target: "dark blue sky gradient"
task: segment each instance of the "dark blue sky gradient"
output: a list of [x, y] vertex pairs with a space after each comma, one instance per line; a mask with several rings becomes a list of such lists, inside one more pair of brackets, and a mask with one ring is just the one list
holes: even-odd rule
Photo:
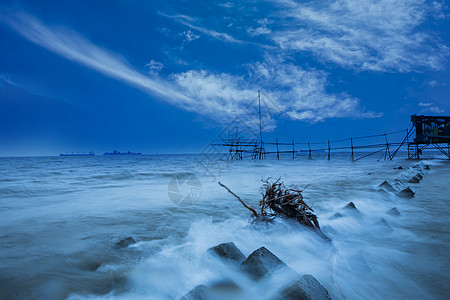
[[[277, 43], [278, 39], [288, 36], [287, 22], [294, 22], [280, 2], [274, 1], [215, 1], [207, 4], [203, 1], [2, 1], [0, 7], [0, 155], [51, 155], [67, 151], [94, 151], [98, 154], [115, 149], [148, 153], [181, 153], [198, 152], [217, 136], [232, 118], [232, 112], [206, 108], [230, 101], [230, 107], [239, 114], [245, 103], [253, 101], [259, 89], [270, 95], [283, 109], [283, 114], [272, 114], [273, 128], [263, 135], [268, 139], [307, 141], [316, 142], [407, 129], [411, 114], [447, 115], [450, 109], [450, 77], [447, 47], [450, 39], [449, 10], [445, 3], [438, 9], [424, 15], [423, 20], [414, 21], [415, 29], [410, 33], [399, 30], [397, 40], [408, 39], [414, 32], [426, 35], [423, 45], [399, 44], [395, 49], [407, 54], [404, 61], [389, 57], [393, 52], [383, 52], [383, 47], [373, 48], [362, 57], [355, 51], [355, 65], [337, 61], [325, 51], [299, 50]], [[193, 99], [189, 107], [175, 103], [169, 97], [156, 94], [139, 85], [109, 76], [92, 67], [56, 52], [26, 37], [14, 24], [27, 32], [34, 19], [53, 32], [64, 32], [65, 37], [77, 36], [116, 57], [127, 66], [143, 76], [170, 84], [170, 88]], [[287, 84], [260, 78], [254, 67], [259, 64], [277, 71], [288, 69], [290, 65], [305, 71], [312, 78], [324, 76], [323, 88], [308, 87], [301, 82]], [[349, 107], [339, 108], [344, 118], [325, 113], [322, 120], [290, 117], [287, 112], [301, 113], [306, 109], [297, 105], [298, 99], [305, 99], [313, 115], [321, 115], [320, 98], [335, 97], [329, 103], [337, 106], [347, 98], [357, 99]], [[357, 63], [378, 61], [395, 61], [390, 67], [376, 69], [363, 67]], [[406, 1], [399, 1], [416, 9], [431, 9], [433, 2]], [[238, 93], [241, 88], [253, 93], [253, 98], [234, 100], [233, 93]], [[303, 0], [305, 6], [335, 15], [326, 6], [333, 1], [325, 1], [322, 8]], [[175, 79], [190, 72], [199, 76], [183, 85]], [[436, 57], [434, 66], [414, 59], [414, 55]], [[148, 63], [153, 60], [164, 67], [149, 74]], [[251, 27], [270, 28], [270, 32], [252, 35]], [[316, 32], [315, 41], [320, 40], [320, 29], [305, 26], [306, 31]], [[202, 80], [209, 80], [211, 88], [201, 93]], [[372, 33], [384, 26], [376, 24], [378, 16], [374, 14]], [[363, 37], [355, 36], [351, 43], [358, 49], [358, 42], [365, 42]], [[303, 48], [310, 41], [298, 34]], [[295, 88], [306, 93], [298, 95], [290, 91]], [[224, 84], [214, 89], [213, 79]], [[341, 53], [339, 49], [330, 49], [330, 53]], [[189, 91], [188, 86], [198, 86], [194, 91]], [[378, 3], [395, 3], [389, 0], [384, 0]], [[308, 98], [311, 93], [317, 93], [317, 97]], [[334, 39], [338, 40], [343, 37], [337, 33]], [[353, 14], [350, 19], [360, 20]], [[235, 40], [226, 40], [225, 35]]]

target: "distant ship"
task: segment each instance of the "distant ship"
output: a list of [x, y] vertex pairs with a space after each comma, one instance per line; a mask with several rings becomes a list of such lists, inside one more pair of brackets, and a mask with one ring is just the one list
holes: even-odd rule
[[67, 152], [59, 155], [62, 156], [95, 156], [95, 153], [91, 151], [88, 153], [83, 153], [85, 152], [79, 153], [80, 152], [75, 153], [73, 152], [69, 153]]
[[120, 152], [116, 150], [112, 151], [114, 152], [106, 152], [102, 155], [142, 155], [142, 153], [130, 152], [131, 151], [124, 152]]

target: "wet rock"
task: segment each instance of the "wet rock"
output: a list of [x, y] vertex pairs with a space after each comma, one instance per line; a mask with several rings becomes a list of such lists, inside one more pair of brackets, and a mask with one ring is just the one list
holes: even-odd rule
[[401, 215], [397, 208], [395, 207], [386, 212], [388, 214], [392, 216], [401, 216]]
[[381, 187], [391, 192], [395, 192], [395, 190], [393, 186], [389, 183], [386, 181], [385, 181], [379, 185]]
[[181, 298], [180, 300], [207, 300], [212, 299], [211, 293], [209, 289], [209, 288], [204, 285], [199, 285], [193, 289], [188, 293]]
[[122, 240], [117, 243], [116, 244], [116, 249], [121, 249], [126, 248], [130, 245], [136, 243], [136, 242], [132, 237], [128, 237]]
[[383, 217], [382, 220], [381, 218], [378, 222], [377, 221], [375, 225], [376, 225], [388, 231], [393, 231], [393, 229], [389, 224]]
[[421, 181], [423, 178], [423, 176], [419, 173], [418, 173], [414, 176], [420, 179]]
[[86, 269], [90, 271], [96, 271], [101, 267], [102, 263], [94, 262], [90, 262], [86, 264]]
[[280, 269], [289, 269], [289, 267], [275, 255], [267, 249], [265, 247], [261, 247], [253, 252], [241, 265], [241, 270], [247, 274], [252, 278], [256, 280], [260, 279], [268, 274], [272, 273]]
[[291, 300], [326, 300], [331, 299], [327, 291], [313, 276], [309, 275], [302, 275], [299, 280], [283, 289], [280, 293], [280, 295], [276, 297], [276, 299]]
[[411, 187], [408, 187], [404, 189], [397, 193], [398, 196], [405, 198], [410, 198], [414, 197], [415, 193], [409, 188]]
[[430, 165], [425, 165], [424, 168], [426, 170], [430, 170]]
[[396, 169], [402, 170], [403, 168], [404, 167], [400, 166]]
[[214, 247], [208, 249], [208, 253], [210, 253], [220, 258], [225, 261], [235, 264], [239, 264], [243, 262], [246, 258], [244, 255], [236, 245], [232, 242], [227, 242], [229, 243], [223, 243]]
[[340, 213], [338, 212], [336, 213], [330, 217], [330, 220], [337, 219], [342, 217], [344, 216]]
[[343, 208], [350, 211], [359, 212], [354, 203], [352, 202], [350, 202]]
[[408, 183], [419, 183], [421, 179], [416, 175], [414, 176], [410, 179], [409, 178]]

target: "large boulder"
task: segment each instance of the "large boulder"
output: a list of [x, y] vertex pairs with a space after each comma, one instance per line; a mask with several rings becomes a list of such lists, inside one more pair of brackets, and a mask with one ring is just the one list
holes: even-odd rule
[[257, 280], [262, 278], [267, 275], [279, 270], [287, 270], [290, 268], [275, 255], [267, 249], [265, 247], [261, 247], [253, 252], [241, 265], [241, 269], [244, 273], [248, 274], [251, 278]]
[[327, 291], [313, 276], [309, 275], [302, 275], [299, 280], [283, 289], [277, 297], [277, 299], [290, 300], [326, 300], [331, 299]]
[[224, 261], [234, 264], [239, 264], [243, 262], [246, 258], [244, 255], [236, 245], [232, 242], [227, 242], [229, 243], [223, 243], [214, 247], [208, 249], [208, 253], [218, 257]]
[[411, 187], [408, 187], [404, 189], [397, 193], [398, 196], [405, 198], [410, 198], [414, 197], [415, 193], [409, 188]]

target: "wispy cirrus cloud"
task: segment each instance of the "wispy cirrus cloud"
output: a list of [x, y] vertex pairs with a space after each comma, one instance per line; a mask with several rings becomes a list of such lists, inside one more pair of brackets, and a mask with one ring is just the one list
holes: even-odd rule
[[449, 48], [440, 42], [440, 40], [421, 27], [425, 20], [435, 15], [441, 7], [423, 0], [332, 0], [299, 2], [291, 0], [268, 0], [280, 8], [277, 14], [281, 27], [277, 30], [272, 30], [272, 38], [283, 50], [288, 51], [310, 53], [319, 60], [326, 62], [331, 62], [347, 68], [384, 72], [407, 72], [425, 69], [441, 70], [449, 52]]
[[[15, 12], [4, 19], [9, 26], [29, 41], [67, 59], [146, 92], [177, 107], [209, 118], [221, 124], [226, 124], [234, 117], [248, 118], [245, 111], [256, 97], [256, 91], [262, 87], [272, 100], [272, 105], [292, 119], [305, 121], [313, 123], [336, 117], [369, 118], [381, 116], [379, 114], [366, 112], [360, 107], [359, 100], [344, 94], [331, 94], [327, 92], [327, 74], [313, 69], [307, 70], [268, 55], [262, 62], [248, 63], [248, 74], [241, 76], [224, 73], [216, 73], [205, 70], [191, 70], [180, 73], [175, 73], [165, 78], [157, 73], [164, 65], [151, 59], [147, 66], [152, 72], [148, 75], [138, 71], [122, 57], [108, 50], [94, 44], [76, 32], [64, 28], [47, 26], [35, 17], [21, 12]], [[266, 129], [274, 128], [275, 124], [271, 116], [265, 115]]]
[[76, 32], [60, 27], [49, 27], [33, 16], [25, 13], [16, 11], [7, 15], [3, 19], [10, 27], [25, 38], [34, 43], [69, 60], [87, 67], [103, 74], [107, 76], [121, 81], [143, 90], [151, 94], [162, 97], [175, 104], [180, 103], [190, 102], [193, 100], [180, 93], [172, 86], [157, 77], [149, 77], [139, 72], [129, 65], [124, 58], [112, 52], [102, 48], [94, 44]]
[[[258, 87], [271, 85], [265, 91], [272, 101], [273, 107], [266, 107], [270, 110], [281, 111], [291, 119], [304, 121], [312, 123], [320, 122], [330, 118], [372, 118], [381, 117], [382, 113], [367, 112], [361, 107], [359, 99], [350, 96], [344, 93], [332, 94], [327, 92], [327, 73], [312, 69], [307, 70], [293, 64], [274, 57], [268, 56], [264, 61], [248, 64], [249, 73], [246, 78], [227, 74], [214, 74], [205, 70], [191, 71], [174, 75], [175, 79], [179, 86], [183, 88], [186, 94], [202, 103], [208, 103], [205, 108], [223, 115], [224, 117], [238, 115], [242, 108], [248, 106], [251, 100], [255, 98]], [[265, 122], [272, 124], [269, 119]]]
[[429, 113], [440, 114], [445, 112], [445, 110], [440, 108], [435, 104], [431, 102], [419, 102], [418, 105], [421, 109], [421, 113]]
[[201, 25], [192, 17], [180, 14], [174, 15], [170, 15], [160, 12], [160, 15], [171, 19], [192, 29], [196, 31], [205, 35], [221, 41], [237, 44], [242, 44], [246, 42], [237, 39], [230, 35], [226, 33], [218, 32]]

